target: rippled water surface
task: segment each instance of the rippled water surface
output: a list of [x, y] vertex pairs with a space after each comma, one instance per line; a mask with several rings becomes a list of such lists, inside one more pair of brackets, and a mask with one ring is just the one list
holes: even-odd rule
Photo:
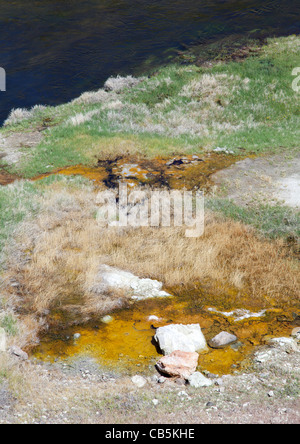
[[211, 39], [216, 39], [233, 34], [238, 35], [247, 33], [288, 34], [299, 32], [300, 24], [299, 14], [300, 10], [299, 2], [289, 0], [285, 1], [273, 0], [258, 1], [248, 0], [118, 0], [88, 0], [84, 1], [66, 0], [0, 0], [0, 64], [7, 72], [7, 92], [0, 92], [0, 123], [5, 119], [11, 109], [18, 107], [29, 107], [38, 103], [54, 105], [65, 102], [77, 96], [84, 91], [99, 88], [110, 75], [137, 73], [143, 68], [167, 61], [176, 51], [193, 42], [204, 43]]

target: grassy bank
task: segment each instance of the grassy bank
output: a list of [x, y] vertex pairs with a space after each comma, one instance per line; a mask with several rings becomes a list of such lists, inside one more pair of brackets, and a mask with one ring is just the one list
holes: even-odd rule
[[36, 199], [37, 195], [36, 187], [32, 183], [23, 181], [4, 187], [0, 187], [0, 264], [3, 263], [4, 247], [12, 235], [15, 228], [26, 218], [33, 216], [38, 210], [39, 206]]
[[109, 79], [103, 89], [83, 94], [72, 102], [58, 107], [37, 106], [31, 110], [14, 110], [1, 131], [3, 137], [18, 131], [38, 131], [43, 133], [43, 140], [36, 146], [20, 147], [24, 154], [19, 164], [7, 166], [11, 170], [28, 178], [61, 167], [78, 164], [95, 165], [99, 159], [113, 158], [118, 155], [133, 154], [149, 157], [171, 155], [177, 153], [199, 153], [220, 147], [236, 153], [267, 153], [293, 150], [299, 145], [299, 107], [292, 86], [292, 69], [300, 65], [300, 37], [292, 36], [283, 38], [270, 39], [267, 44], [242, 61], [218, 62], [210, 66], [172, 65], [161, 69], [153, 75], [136, 79], [132, 77]]

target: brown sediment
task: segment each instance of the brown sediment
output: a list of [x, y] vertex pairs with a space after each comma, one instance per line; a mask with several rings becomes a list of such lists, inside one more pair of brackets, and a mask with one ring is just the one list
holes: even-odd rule
[[51, 175], [80, 175], [93, 181], [98, 185], [103, 184], [108, 187], [116, 187], [121, 180], [127, 182], [129, 186], [142, 185], [147, 185], [155, 187], [166, 187], [172, 189], [188, 189], [186, 190], [200, 189], [205, 190], [210, 188], [213, 183], [209, 177], [214, 173], [229, 166], [245, 157], [222, 153], [211, 152], [211, 153], [177, 156], [170, 158], [161, 157], [152, 159], [139, 158], [135, 156], [118, 158], [113, 161], [99, 161], [98, 166], [90, 167], [79, 165], [64, 168], [38, 176], [33, 180], [38, 180]]
[[[82, 165], [68, 166], [46, 173], [41, 174], [32, 179], [34, 182], [53, 175], [78, 176], [84, 177], [94, 182], [96, 186], [116, 187], [121, 180], [126, 182], [128, 186], [133, 187], [137, 185], [148, 185], [156, 188], [161, 187], [165, 187], [171, 189], [181, 189], [192, 190], [196, 189], [207, 190], [214, 184], [210, 177], [214, 173], [230, 166], [236, 162], [246, 157], [244, 156], [236, 156], [231, 154], [210, 152], [210, 153], [187, 155], [178, 155], [171, 158], [161, 157], [150, 159], [142, 158], [135, 156], [129, 156], [119, 157], [114, 160], [103, 161], [99, 161], [97, 166], [90, 167]], [[22, 178], [8, 173], [4, 170], [0, 170], [0, 185], [6, 185]]]
[[210, 180], [210, 175], [221, 169], [227, 167], [244, 157], [218, 153], [211, 153], [177, 156], [170, 158], [163, 157], [151, 159], [126, 158], [118, 159], [116, 163], [111, 164], [110, 175], [110, 184], [113, 186], [117, 184], [119, 180], [124, 180], [133, 184], [137, 184], [141, 185], [145, 184], [156, 187], [166, 187], [172, 189], [185, 189], [189, 190], [196, 189], [207, 189], [213, 184]]
[[93, 181], [97, 184], [103, 183], [104, 180], [108, 178], [108, 173], [104, 167], [94, 168], [96, 167], [88, 167], [81, 165], [76, 165], [68, 167], [59, 169], [49, 173], [45, 173], [38, 176], [33, 179], [34, 181], [43, 179], [43, 178], [55, 175], [75, 176], [79, 175]]
[[9, 173], [2, 169], [0, 169], [0, 186], [3, 185], [1, 186], [7, 185], [14, 182], [14, 181], [18, 179], [18, 177]]

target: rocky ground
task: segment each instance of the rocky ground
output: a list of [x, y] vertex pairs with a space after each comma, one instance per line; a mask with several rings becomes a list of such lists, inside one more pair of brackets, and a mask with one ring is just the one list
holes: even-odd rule
[[152, 375], [131, 378], [101, 369], [93, 360], [87, 357], [49, 364], [36, 362], [32, 360], [23, 360], [15, 356], [7, 357], [6, 364], [14, 367], [14, 374], [8, 382], [2, 382], [0, 386], [0, 424], [18, 424], [31, 423], [42, 424], [67, 423], [136, 424], [258, 424], [295, 424], [300, 422], [300, 349], [295, 339], [289, 338], [273, 342], [256, 350], [253, 356], [253, 365], [248, 372], [222, 376], [206, 374], [212, 384], [204, 387], [192, 387], [180, 379], [162, 377], [154, 368]]

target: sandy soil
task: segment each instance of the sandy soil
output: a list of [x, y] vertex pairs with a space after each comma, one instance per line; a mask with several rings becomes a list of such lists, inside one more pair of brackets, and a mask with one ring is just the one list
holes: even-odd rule
[[31, 147], [37, 145], [41, 140], [43, 136], [41, 131], [33, 131], [27, 132], [23, 132], [14, 132], [5, 136], [0, 134], [0, 159], [4, 159], [2, 160], [9, 165], [17, 164], [26, 153], [26, 150]]
[[218, 189], [222, 191], [227, 198], [231, 199], [238, 205], [246, 205], [253, 202], [275, 204], [283, 204], [300, 210], [300, 153], [293, 156], [283, 154], [274, 156], [253, 158], [248, 158], [240, 161], [226, 169], [220, 171], [211, 176]]

